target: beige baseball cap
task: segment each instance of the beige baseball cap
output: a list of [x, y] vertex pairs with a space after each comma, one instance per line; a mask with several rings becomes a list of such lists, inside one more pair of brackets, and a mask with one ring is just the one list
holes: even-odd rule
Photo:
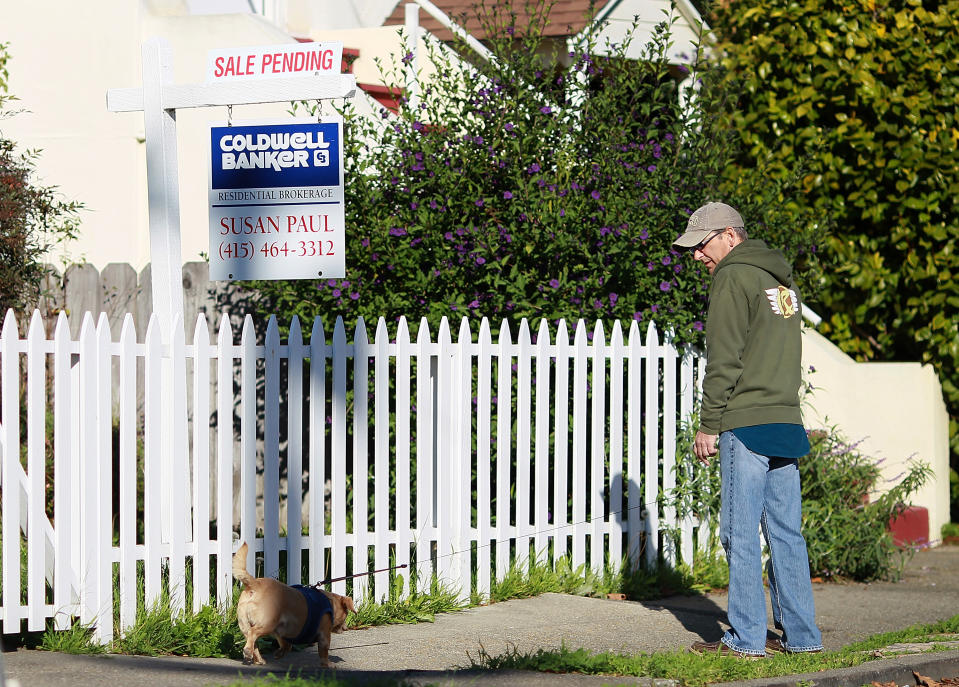
[[717, 202], [710, 202], [699, 208], [689, 217], [685, 232], [673, 242], [674, 246], [689, 249], [698, 245], [714, 231], [723, 231], [726, 227], [743, 228], [744, 224], [742, 217], [735, 209], [725, 203]]

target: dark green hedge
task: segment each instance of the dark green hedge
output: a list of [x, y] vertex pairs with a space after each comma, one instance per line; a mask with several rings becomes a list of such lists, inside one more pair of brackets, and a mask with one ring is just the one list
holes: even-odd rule
[[721, 74], [731, 101], [726, 121], [739, 134], [743, 145], [729, 178], [767, 162], [774, 176], [785, 175], [799, 163], [807, 166], [800, 203], [836, 225], [824, 247], [828, 264], [818, 298], [827, 320], [821, 330], [844, 349], [861, 359], [919, 360], [936, 366], [952, 419], [950, 432], [955, 464], [959, 447], [959, 225], [955, 200], [959, 193], [959, 125], [956, 120], [959, 79], [959, 1], [925, 2], [918, 0], [739, 0], [717, 8], [712, 20], [719, 41]]

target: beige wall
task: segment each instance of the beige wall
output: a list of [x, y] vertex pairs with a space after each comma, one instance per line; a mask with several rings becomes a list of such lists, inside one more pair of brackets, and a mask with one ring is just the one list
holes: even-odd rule
[[[94, 0], [82, 2], [0, 2], [0, 41], [10, 42], [9, 92], [20, 100], [12, 105], [26, 111], [0, 122], [4, 135], [26, 148], [43, 150], [36, 169], [42, 183], [57, 186], [65, 199], [83, 202], [81, 237], [60, 255], [48, 256], [50, 262], [87, 260], [99, 269], [113, 262], [131, 263], [138, 270], [150, 261], [144, 129], [142, 113], [113, 113], [106, 110], [106, 93], [111, 88], [141, 87], [140, 43], [156, 35], [170, 41], [174, 58], [173, 78], [176, 83], [202, 83], [206, 77], [207, 51], [216, 48], [282, 44], [295, 40], [262, 18], [252, 14], [190, 16], [175, 2], [138, 3], [127, 0]], [[227, 120], [226, 108], [180, 109], [177, 119], [182, 262], [197, 260], [208, 250], [208, 125]], [[289, 103], [233, 107], [233, 120], [288, 117]], [[360, 111], [373, 111], [373, 106], [361, 92], [357, 97]]]
[[856, 362], [818, 333], [808, 328], [803, 332], [803, 365], [805, 370], [815, 369], [806, 376], [815, 389], [810, 393], [804, 416], [807, 427], [837, 427], [865, 455], [881, 461], [882, 479], [887, 488], [897, 482], [912, 460], [924, 461], [932, 467], [935, 476], [912, 498], [912, 504], [929, 508], [930, 540], [939, 540], [941, 526], [949, 521], [949, 467], [948, 418], [938, 377], [931, 366], [916, 363]]

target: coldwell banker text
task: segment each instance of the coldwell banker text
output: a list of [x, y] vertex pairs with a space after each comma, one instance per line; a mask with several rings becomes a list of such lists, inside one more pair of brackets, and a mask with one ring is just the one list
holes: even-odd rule
[[328, 167], [330, 163], [329, 151], [330, 143], [326, 141], [322, 131], [302, 131], [290, 133], [225, 134], [219, 138], [219, 147], [221, 151], [221, 166], [222, 170], [247, 169], [271, 169], [278, 171], [285, 168], [305, 167]]

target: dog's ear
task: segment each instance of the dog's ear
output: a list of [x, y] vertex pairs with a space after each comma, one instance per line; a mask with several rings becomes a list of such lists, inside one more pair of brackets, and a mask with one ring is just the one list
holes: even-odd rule
[[343, 597], [344, 601], [344, 605], [347, 610], [351, 612], [355, 613], [355, 609], [354, 602], [352, 597], [347, 596]]

